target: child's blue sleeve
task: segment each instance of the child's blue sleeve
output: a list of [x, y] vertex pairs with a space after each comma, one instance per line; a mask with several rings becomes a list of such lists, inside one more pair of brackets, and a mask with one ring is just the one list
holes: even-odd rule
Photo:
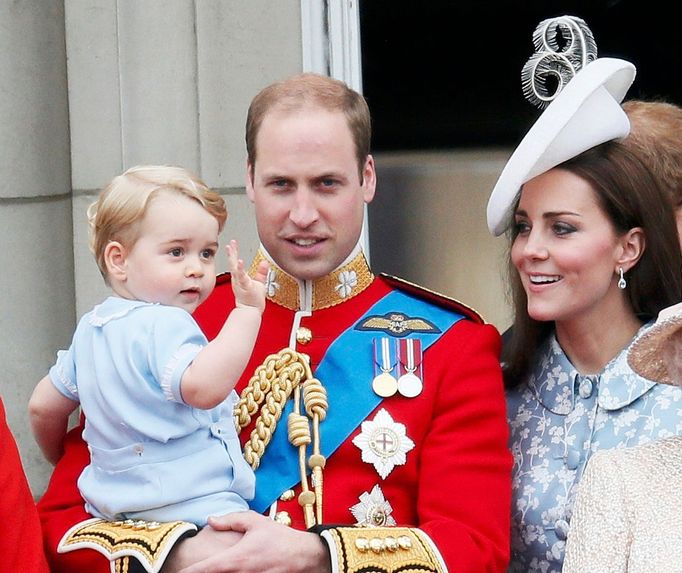
[[153, 339], [149, 348], [149, 361], [150, 367], [164, 394], [168, 400], [184, 404], [181, 393], [180, 384], [184, 372], [203, 348], [207, 345], [208, 341], [190, 314], [181, 309], [172, 309], [167, 314], [168, 324], [157, 323], [154, 328]]
[[72, 346], [67, 351], [61, 350], [57, 352], [57, 362], [49, 369], [49, 376], [55, 388], [68, 399], [79, 402], [78, 389], [76, 383], [76, 375]]

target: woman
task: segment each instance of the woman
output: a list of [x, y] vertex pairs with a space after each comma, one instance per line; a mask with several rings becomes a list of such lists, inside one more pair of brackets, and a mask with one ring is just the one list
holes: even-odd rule
[[[682, 513], [682, 497], [679, 492], [682, 481], [682, 436], [678, 435], [638, 447], [599, 452], [592, 458], [584, 475], [576, 502], [570, 535], [567, 543], [564, 573], [578, 573], [584, 571], [598, 571], [602, 573], [656, 573], [662, 571], [682, 571], [682, 523], [679, 518]], [[682, 302], [661, 312], [655, 325], [632, 344], [627, 360], [636, 372], [649, 379], [665, 384], [682, 385]]]
[[[635, 76], [634, 66], [626, 61], [587, 55], [585, 64], [554, 98], [517, 148], [499, 178], [488, 204], [488, 225], [494, 235], [510, 229], [510, 272], [515, 318], [503, 351], [511, 450], [514, 456], [513, 478], [511, 572], [561, 572], [573, 502], [586, 462], [595, 451], [648, 442], [675, 434], [682, 421], [682, 393], [679, 389], [658, 385], [637, 375], [627, 366], [626, 351], [631, 342], [662, 309], [682, 299], [682, 263], [671, 202], [641, 159], [617, 141], [627, 135], [631, 126], [620, 104]], [[559, 29], [584, 26], [584, 22], [566, 17], [542, 23], [535, 32], [538, 40]], [[564, 66], [565, 51], [534, 55], [527, 67], [535, 77], [540, 69], [545, 58]], [[537, 93], [544, 97], [546, 84], [541, 83]], [[535, 45], [553, 46], [552, 39]]]
[[512, 336], [504, 354], [511, 450], [514, 456], [511, 571], [561, 571], [564, 545], [569, 528], [572, 501], [583, 469], [591, 454], [598, 450], [638, 444], [675, 434], [681, 423], [682, 392], [641, 378], [626, 365], [626, 350], [646, 322], [682, 296], [679, 270], [682, 266], [673, 214], [661, 189], [643, 164], [619, 143], [611, 142], [599, 145], [525, 183], [515, 211], [511, 240], [512, 286], [515, 303], [515, 318]]

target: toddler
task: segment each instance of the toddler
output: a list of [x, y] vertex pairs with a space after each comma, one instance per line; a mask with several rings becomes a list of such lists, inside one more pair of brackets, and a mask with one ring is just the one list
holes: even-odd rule
[[265, 279], [267, 263], [259, 267], [254, 280], [246, 274], [234, 241], [226, 248], [236, 305], [215, 340], [208, 342], [190, 315], [212, 292], [216, 278], [215, 262], [219, 235], [228, 214], [222, 197], [182, 168], [165, 166], [137, 166], [114, 178], [88, 210], [91, 247], [105, 281], [114, 293], [80, 320], [69, 349], [58, 353], [56, 362], [36, 387], [29, 403], [31, 424], [36, 440], [48, 460], [54, 464], [60, 458], [69, 416], [80, 403], [86, 419], [83, 435], [92, 457], [77, 482], [89, 514], [107, 519], [184, 520], [204, 527], [208, 516], [248, 509], [246, 500], [253, 498], [255, 477], [243, 458], [233, 419], [234, 387], [246, 365], [255, 342], [265, 303]]

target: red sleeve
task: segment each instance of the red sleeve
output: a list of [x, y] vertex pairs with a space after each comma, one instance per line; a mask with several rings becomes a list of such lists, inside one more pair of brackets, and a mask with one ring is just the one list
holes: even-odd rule
[[83, 428], [82, 423], [67, 434], [64, 443], [65, 451], [54, 470], [46, 491], [38, 504], [38, 511], [42, 525], [45, 549], [52, 573], [69, 573], [85, 571], [89, 573], [110, 573], [109, 560], [95, 551], [86, 549], [73, 551], [62, 554], [57, 553], [57, 546], [63, 535], [69, 528], [91, 516], [85, 512], [83, 500], [77, 487], [77, 481], [82, 471], [89, 462], [89, 453], [86, 445], [81, 436]]
[[501, 573], [506, 571], [509, 555], [511, 486], [511, 456], [507, 448], [508, 434], [504, 394], [499, 363], [499, 335], [492, 326], [482, 326], [463, 320], [454, 327], [452, 333], [430, 350], [429, 368], [442, 370], [436, 376], [441, 385], [430, 426], [425, 440], [420, 462], [418, 497], [419, 527], [431, 537], [451, 571], [459, 573]]
[[0, 557], [3, 571], [18, 571], [32, 573], [47, 573], [48, 569], [43, 551], [40, 526], [35, 505], [21, 462], [15, 441], [6, 423], [4, 407], [0, 399], [0, 517], [1, 521], [0, 548]]

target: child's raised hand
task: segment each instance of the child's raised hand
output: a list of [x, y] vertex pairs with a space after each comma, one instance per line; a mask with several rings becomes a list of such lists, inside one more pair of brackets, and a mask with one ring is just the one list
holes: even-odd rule
[[257, 269], [255, 279], [253, 279], [245, 272], [243, 260], [239, 259], [238, 246], [236, 240], [231, 240], [229, 244], [226, 246], [229, 268], [232, 278], [231, 283], [237, 307], [252, 307], [257, 308], [260, 312], [264, 311], [266, 291], [265, 283], [269, 266], [267, 262], [263, 261]]

